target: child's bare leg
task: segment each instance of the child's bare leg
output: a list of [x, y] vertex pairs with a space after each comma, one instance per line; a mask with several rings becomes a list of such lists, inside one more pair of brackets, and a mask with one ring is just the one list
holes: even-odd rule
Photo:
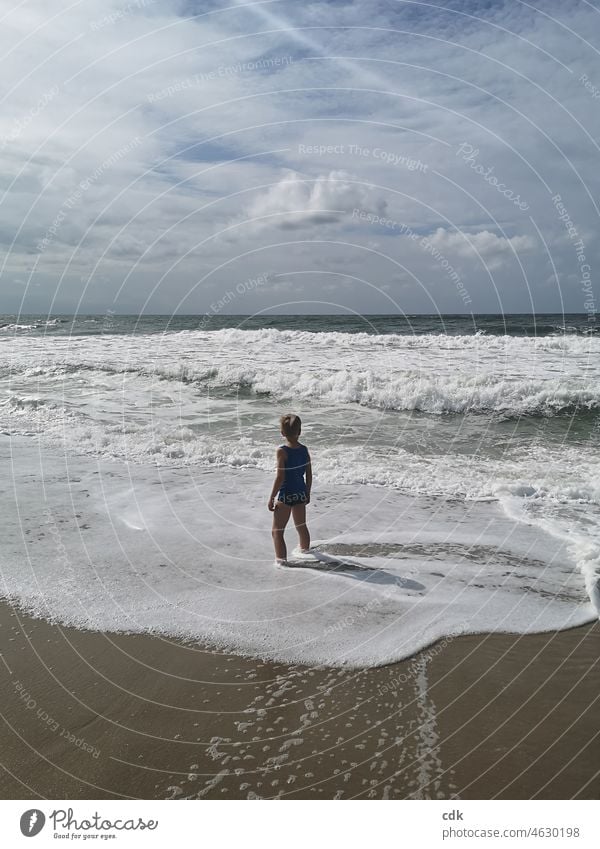
[[292, 514], [295, 526], [298, 534], [300, 549], [302, 550], [306, 550], [310, 548], [310, 535], [306, 523], [306, 507], [303, 503], [292, 507]]
[[275, 508], [273, 514], [272, 536], [274, 544], [276, 558], [280, 560], [287, 560], [287, 551], [284, 536], [284, 531], [290, 516], [291, 511], [290, 507], [280, 502], [275, 502]]

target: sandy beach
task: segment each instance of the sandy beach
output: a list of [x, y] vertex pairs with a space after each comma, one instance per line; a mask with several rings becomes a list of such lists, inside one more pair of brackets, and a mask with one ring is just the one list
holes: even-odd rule
[[1, 794], [3, 798], [300, 799], [597, 798], [600, 789], [598, 688], [599, 624], [539, 635], [471, 635], [443, 641], [401, 663], [359, 671], [282, 665], [236, 656], [150, 636], [101, 633], [65, 628], [32, 618], [6, 603], [0, 605], [3, 693]]

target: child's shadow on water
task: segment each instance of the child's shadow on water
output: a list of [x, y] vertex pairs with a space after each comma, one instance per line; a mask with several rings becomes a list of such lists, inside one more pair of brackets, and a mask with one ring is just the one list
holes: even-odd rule
[[425, 590], [425, 586], [417, 581], [397, 576], [378, 568], [371, 568], [345, 560], [340, 560], [332, 556], [313, 550], [310, 554], [315, 558], [315, 562], [308, 559], [288, 565], [288, 568], [308, 568], [323, 572], [340, 574], [341, 576], [367, 583], [381, 585], [390, 585], [397, 586], [405, 590], [421, 591]]

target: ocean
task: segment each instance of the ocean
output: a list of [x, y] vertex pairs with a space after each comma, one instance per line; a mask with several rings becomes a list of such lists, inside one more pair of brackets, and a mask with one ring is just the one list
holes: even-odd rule
[[[4, 456], [2, 595], [37, 616], [86, 629], [153, 633], [289, 663], [349, 666], [379, 665], [404, 658], [435, 641], [465, 633], [553, 631], [595, 620], [600, 610], [600, 334], [587, 315], [350, 316], [118, 316], [109, 311], [102, 316], [0, 316], [0, 445]], [[280, 413], [299, 413], [316, 478], [308, 520], [315, 545], [349, 567], [274, 569], [267, 501], [273, 476]], [[289, 549], [295, 543], [293, 527], [287, 531]]]

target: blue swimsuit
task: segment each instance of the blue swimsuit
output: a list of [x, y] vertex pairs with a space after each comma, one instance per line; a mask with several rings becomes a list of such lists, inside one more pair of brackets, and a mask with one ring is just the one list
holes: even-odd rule
[[285, 474], [285, 479], [283, 485], [279, 491], [277, 496], [277, 500], [289, 506], [306, 503], [306, 492], [305, 473], [309, 458], [308, 449], [303, 445], [299, 445], [294, 448], [284, 445], [280, 446], [286, 451]]

